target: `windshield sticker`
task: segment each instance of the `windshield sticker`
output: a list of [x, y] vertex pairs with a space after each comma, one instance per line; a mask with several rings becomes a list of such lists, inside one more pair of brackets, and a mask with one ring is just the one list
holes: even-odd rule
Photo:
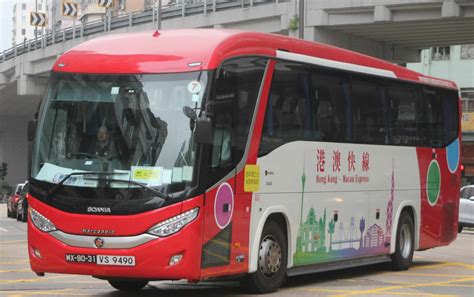
[[112, 87], [111, 90], [111, 95], [115, 95], [119, 94], [120, 87]]
[[162, 180], [163, 184], [171, 184], [172, 180], [172, 172], [174, 172], [170, 169], [164, 169], [163, 171]]
[[[64, 185], [76, 185], [78, 180], [78, 177], [76, 176], [72, 176], [63, 182]], [[67, 175], [65, 174], [59, 173], [55, 175], [52, 181], [52, 182], [57, 184], [58, 183], [62, 181]]]
[[193, 173], [193, 167], [191, 166], [183, 166], [183, 172], [182, 177], [183, 181], [192, 181]]
[[190, 81], [187, 87], [188, 91], [192, 94], [197, 94], [201, 91], [202, 87], [201, 83], [198, 81]]
[[244, 171], [245, 171], [244, 176], [244, 191], [247, 192], [257, 192], [259, 191], [260, 179], [260, 173], [259, 166], [257, 165], [246, 165]]
[[84, 163], [85, 166], [89, 166], [93, 164], [93, 161], [89, 160], [86, 160]]
[[60, 180], [60, 174], [64, 176], [73, 172], [73, 170], [71, 169], [58, 166], [54, 165], [50, 163], [45, 163], [37, 174], [36, 179], [52, 183], [58, 183]]
[[[85, 172], [80, 170], [74, 170], [70, 168], [62, 167], [49, 163], [45, 163], [36, 177], [36, 179], [52, 183], [58, 183], [62, 180], [69, 174], [76, 172]], [[68, 186], [97, 187], [97, 181], [87, 180], [80, 176], [70, 176], [63, 184]]]
[[173, 168], [172, 177], [172, 182], [182, 182], [183, 178], [182, 179], [183, 172], [183, 168], [181, 167], [175, 167]]
[[136, 182], [140, 182], [145, 183], [148, 185], [155, 186], [161, 186], [162, 182], [162, 174], [163, 168], [161, 167], [157, 167], [137, 166], [133, 166], [131, 167], [132, 171], [132, 180]]

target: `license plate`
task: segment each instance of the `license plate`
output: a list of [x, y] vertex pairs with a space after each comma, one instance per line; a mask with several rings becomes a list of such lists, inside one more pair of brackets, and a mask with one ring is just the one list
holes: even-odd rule
[[73, 263], [88, 263], [100, 265], [128, 266], [135, 266], [135, 256], [127, 256], [105, 255], [101, 255], [79, 254], [65, 254], [66, 262]]

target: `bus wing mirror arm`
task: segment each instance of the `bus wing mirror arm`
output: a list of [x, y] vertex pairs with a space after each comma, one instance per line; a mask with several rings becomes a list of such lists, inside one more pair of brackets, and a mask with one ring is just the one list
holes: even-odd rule
[[202, 112], [199, 118], [197, 119], [196, 124], [195, 131], [195, 135], [194, 135], [196, 143], [201, 144], [212, 144], [213, 142], [212, 131], [212, 124], [211, 119], [207, 116], [205, 112]]

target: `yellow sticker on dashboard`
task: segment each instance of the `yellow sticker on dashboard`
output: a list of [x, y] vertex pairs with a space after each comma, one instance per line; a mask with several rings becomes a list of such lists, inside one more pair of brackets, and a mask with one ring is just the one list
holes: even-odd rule
[[160, 186], [162, 182], [161, 180], [162, 176], [162, 167], [154, 167], [136, 166], [132, 166], [132, 179], [133, 181], [145, 183], [149, 185], [156, 185]]
[[257, 192], [259, 191], [260, 179], [259, 172], [260, 174], [259, 166], [257, 165], [246, 165], [244, 171], [244, 191], [247, 192]]

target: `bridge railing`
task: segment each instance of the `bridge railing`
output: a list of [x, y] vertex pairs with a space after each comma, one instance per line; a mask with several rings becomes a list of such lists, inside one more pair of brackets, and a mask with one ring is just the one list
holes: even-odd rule
[[[105, 16], [100, 20], [81, 23], [75, 26], [53, 31], [51, 32], [23, 42], [3, 51], [0, 55], [0, 63], [13, 59], [20, 55], [56, 44], [82, 37], [133, 26], [149, 23], [157, 23], [159, 18], [159, 11], [157, 6], [140, 11], [127, 13], [115, 16]], [[188, 0], [181, 3], [167, 5], [162, 7], [160, 12], [161, 16], [160, 20], [165, 20], [195, 15], [200, 15], [219, 11], [251, 7], [261, 5], [288, 2], [293, 0]]]

